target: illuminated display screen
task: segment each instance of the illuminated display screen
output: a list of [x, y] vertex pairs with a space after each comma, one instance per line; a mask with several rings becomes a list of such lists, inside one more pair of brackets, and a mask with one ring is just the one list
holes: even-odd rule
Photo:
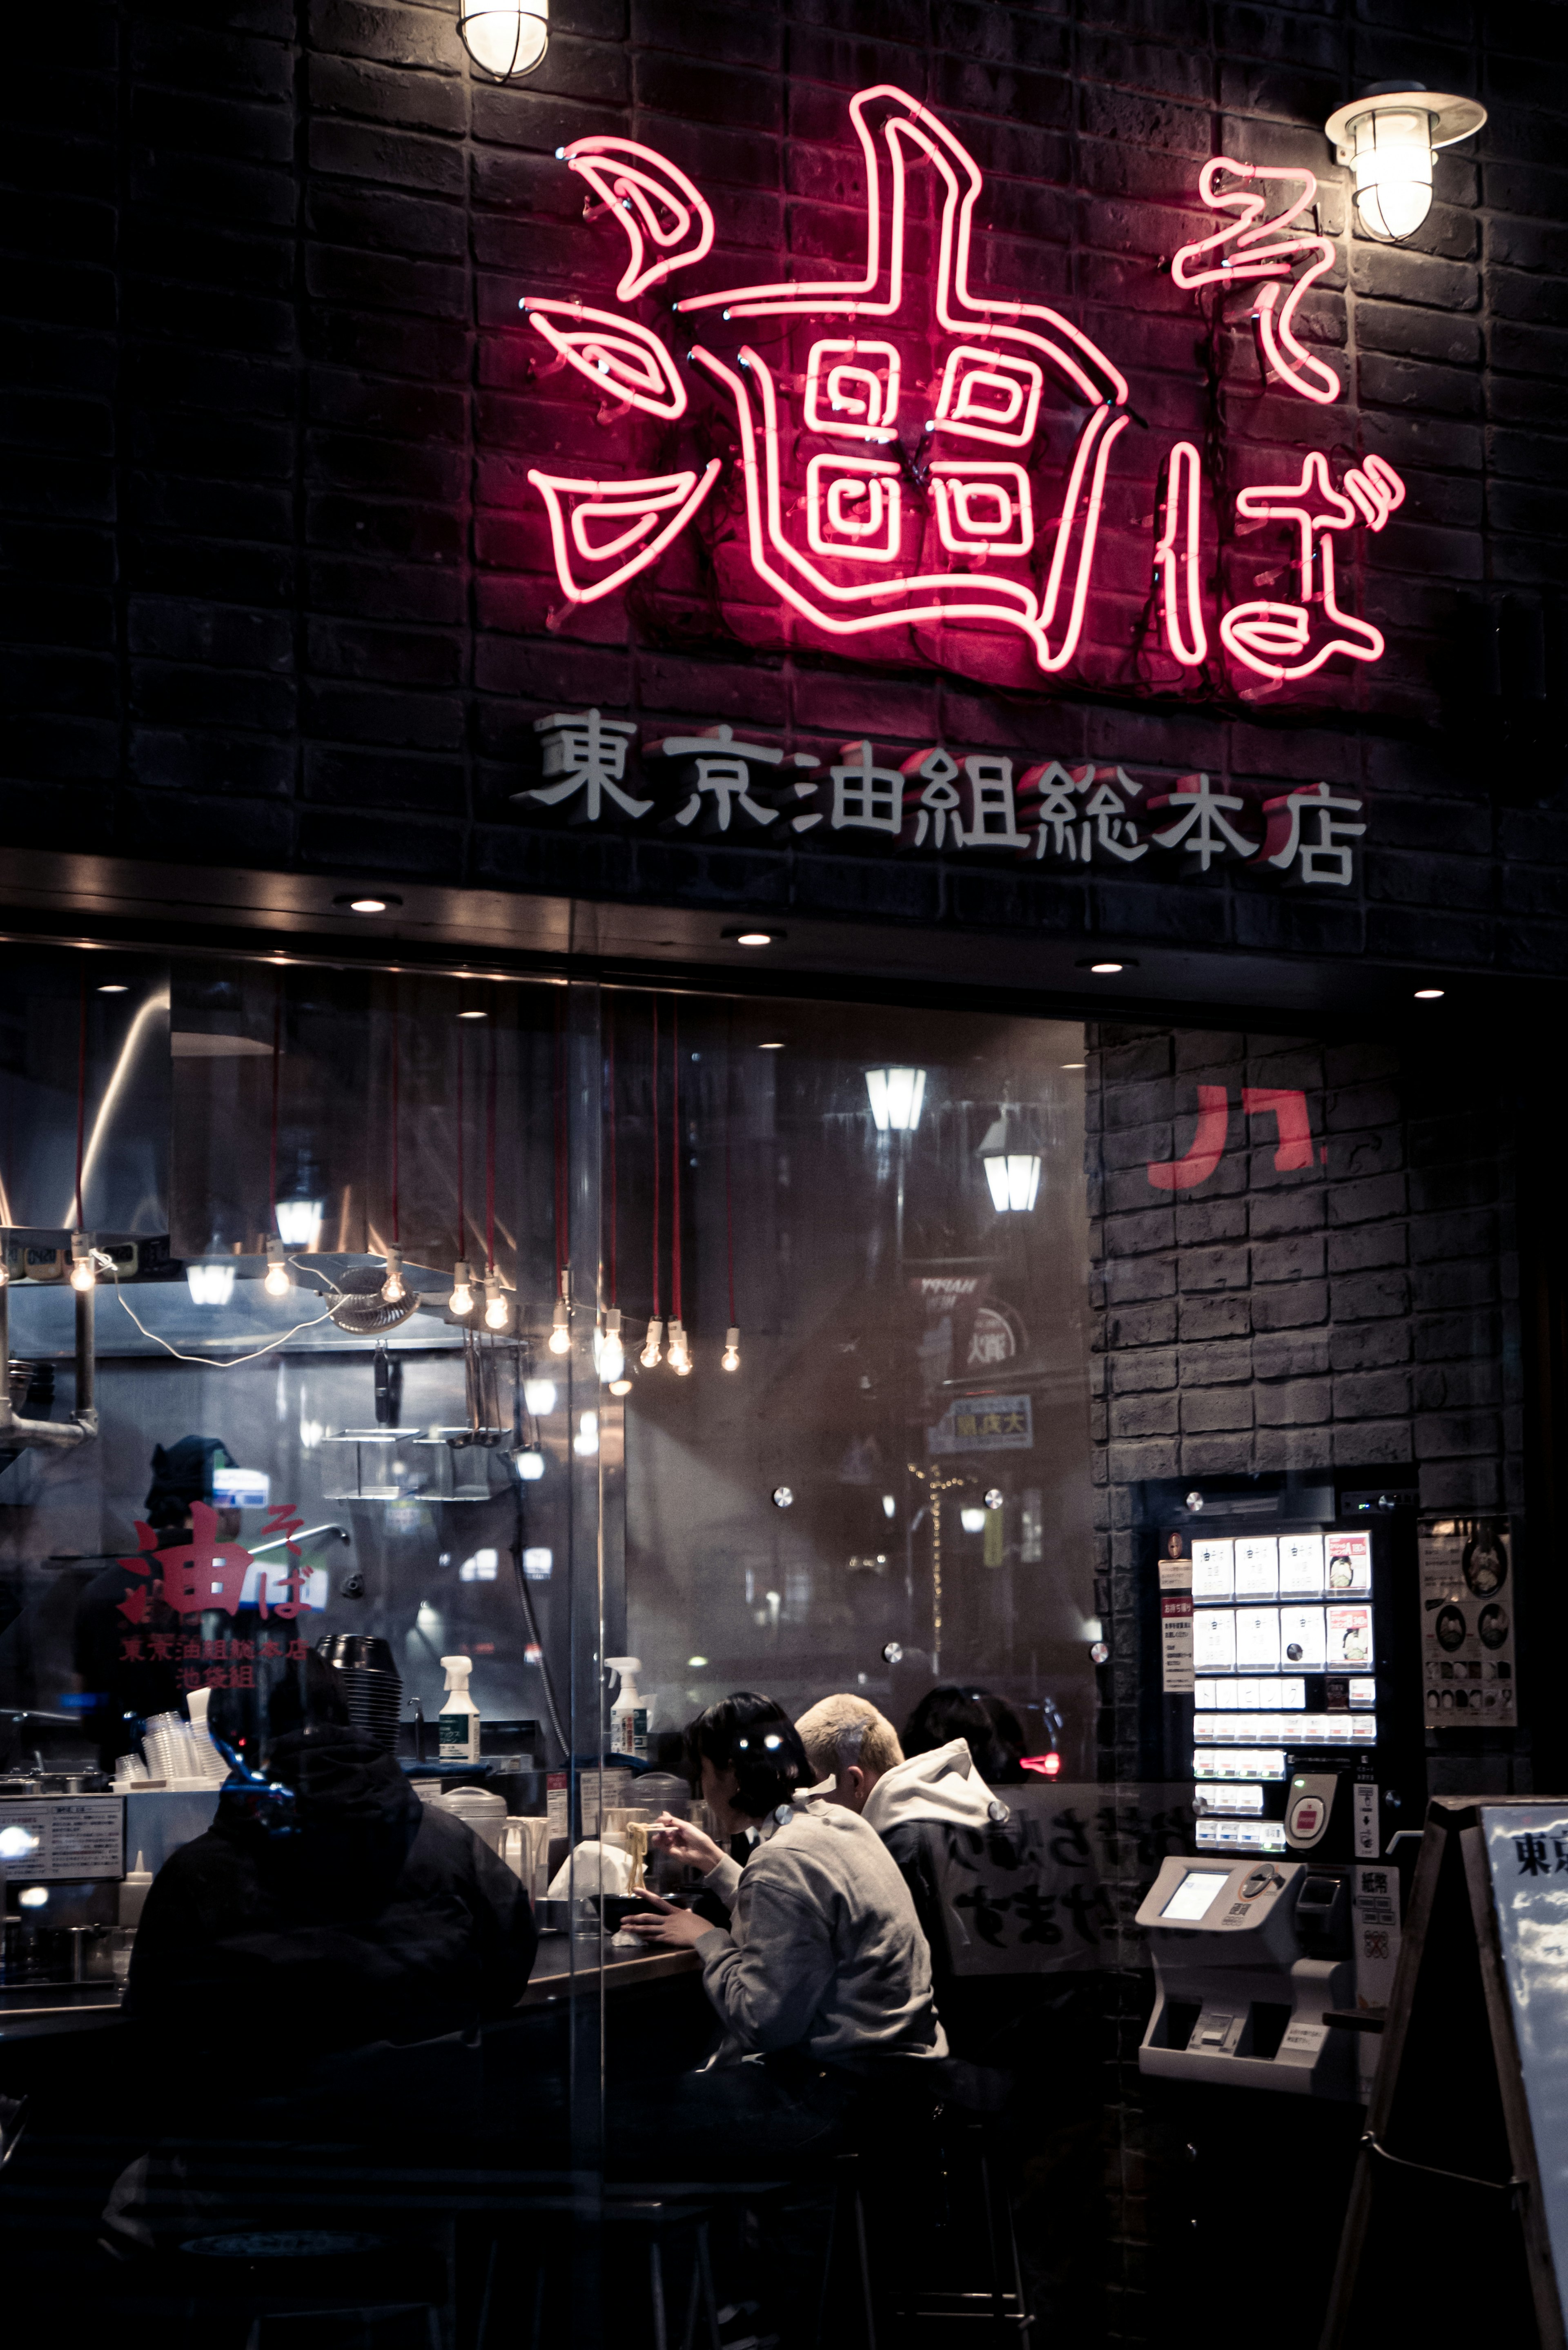
[[1191, 1871], [1186, 1875], [1160, 1913], [1162, 1918], [1191, 1922], [1200, 1920], [1228, 1881], [1225, 1876], [1218, 1872]]

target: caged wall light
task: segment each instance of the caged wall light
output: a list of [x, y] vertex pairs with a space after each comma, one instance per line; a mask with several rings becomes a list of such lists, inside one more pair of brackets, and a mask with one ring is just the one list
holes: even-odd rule
[[1378, 83], [1332, 114], [1324, 127], [1338, 161], [1353, 169], [1355, 212], [1365, 233], [1382, 242], [1402, 242], [1412, 236], [1427, 218], [1433, 198], [1433, 151], [1472, 136], [1487, 120], [1487, 109], [1476, 100], [1425, 89], [1419, 83]]
[[484, 71], [501, 80], [527, 74], [540, 64], [549, 45], [548, 0], [528, 0], [525, 5], [498, 6], [463, 0], [459, 16], [459, 32], [472, 57]]

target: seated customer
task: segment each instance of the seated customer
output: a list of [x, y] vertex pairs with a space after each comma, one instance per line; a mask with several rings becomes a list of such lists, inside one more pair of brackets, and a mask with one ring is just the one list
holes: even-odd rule
[[167, 1859], [148, 1895], [132, 1956], [124, 2012], [153, 2028], [176, 2029], [188, 2054], [231, 2048], [236, 2022], [286, 2022], [292, 2052], [308, 2058], [373, 2043], [409, 2043], [466, 2031], [513, 2008], [526, 1984], [537, 1944], [532, 1914], [519, 1880], [461, 1819], [421, 1802], [395, 1758], [343, 1723], [317, 1721], [275, 1742], [266, 1779], [224, 1789], [212, 1827]]
[[990, 1691], [950, 1682], [934, 1687], [918, 1704], [904, 1729], [903, 1744], [906, 1753], [911, 1756], [938, 1750], [960, 1736], [968, 1742], [974, 1763], [990, 1786], [1022, 1783], [1026, 1775], [1020, 1763], [1025, 1742], [1023, 1727], [1011, 1706]]
[[955, 1736], [938, 1748], [904, 1758], [893, 1727], [866, 1699], [846, 1693], [826, 1698], [796, 1723], [812, 1770], [829, 1801], [857, 1812], [877, 1832], [903, 1877], [931, 1951], [945, 2023], [954, 2055], [979, 2060], [997, 2054], [995, 2030], [1000, 2016], [992, 1980], [956, 1981], [951, 1965], [952, 1942], [965, 1931], [944, 1900], [941, 1877], [946, 1830], [961, 1829], [992, 1840], [1012, 1837], [1010, 1811], [980, 1775], [965, 1736]]

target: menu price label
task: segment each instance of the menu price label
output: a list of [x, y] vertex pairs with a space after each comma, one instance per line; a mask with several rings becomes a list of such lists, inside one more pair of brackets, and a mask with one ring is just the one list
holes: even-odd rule
[[1189, 1593], [1167, 1592], [1160, 1596], [1161, 1653], [1163, 1689], [1167, 1694], [1183, 1694], [1194, 1691], [1193, 1603]]
[[46, 1797], [18, 1800], [0, 1799], [0, 1851], [5, 1874], [15, 1883], [119, 1879], [124, 1876], [124, 1797], [104, 1794], [78, 1798]]

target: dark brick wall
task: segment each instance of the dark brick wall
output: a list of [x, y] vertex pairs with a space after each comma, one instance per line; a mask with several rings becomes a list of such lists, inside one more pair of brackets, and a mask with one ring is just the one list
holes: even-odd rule
[[[1140, 8], [866, 0], [675, 8], [649, 0], [559, 0], [548, 58], [526, 84], [497, 88], [472, 72], [455, 33], [455, 7], [359, 0], [120, 0], [57, 24], [36, 10], [12, 28], [6, 80], [3, 549], [5, 639], [0, 839], [171, 858], [835, 913], [1537, 972], [1563, 967], [1568, 880], [1560, 641], [1568, 446], [1560, 387], [1568, 338], [1561, 8], [1369, 0], [1317, 10], [1156, 0]], [[605, 285], [606, 244], [553, 149], [591, 129], [640, 133], [699, 175], [748, 270], [854, 245], [846, 98], [878, 75], [929, 98], [988, 169], [981, 282], [1061, 299], [1127, 364], [1151, 437], [1221, 428], [1234, 479], [1310, 447], [1387, 453], [1407, 474], [1409, 502], [1366, 553], [1357, 591], [1391, 635], [1376, 684], [1337, 664], [1293, 707], [1240, 708], [1219, 674], [1192, 698], [1136, 699], [1127, 648], [1147, 584], [1147, 484], [1113, 497], [1105, 576], [1078, 682], [1002, 692], [781, 645], [689, 564], [551, 629], [555, 591], [523, 473], [552, 449], [616, 460], [633, 442], [532, 372], [515, 307], [521, 289]], [[1329, 777], [1366, 790], [1373, 825], [1354, 892], [1286, 891], [1257, 873], [1106, 877], [587, 835], [527, 820], [509, 796], [535, 775], [534, 716], [592, 701], [645, 722], [741, 717], [815, 748], [867, 730], [890, 752], [928, 741], [1212, 773], [1251, 785]], [[1209, 220], [1192, 205], [1199, 164], [1211, 152], [1313, 163], [1342, 263], [1305, 306], [1309, 334], [1346, 368], [1351, 396], [1326, 411], [1262, 389], [1247, 328], [1221, 329], [1155, 265]], [[1437, 204], [1413, 251], [1381, 249], [1346, 233], [1345, 188], [1319, 128], [1330, 106], [1368, 79], [1404, 75], [1484, 97], [1493, 114], [1480, 140], [1439, 159]]]

